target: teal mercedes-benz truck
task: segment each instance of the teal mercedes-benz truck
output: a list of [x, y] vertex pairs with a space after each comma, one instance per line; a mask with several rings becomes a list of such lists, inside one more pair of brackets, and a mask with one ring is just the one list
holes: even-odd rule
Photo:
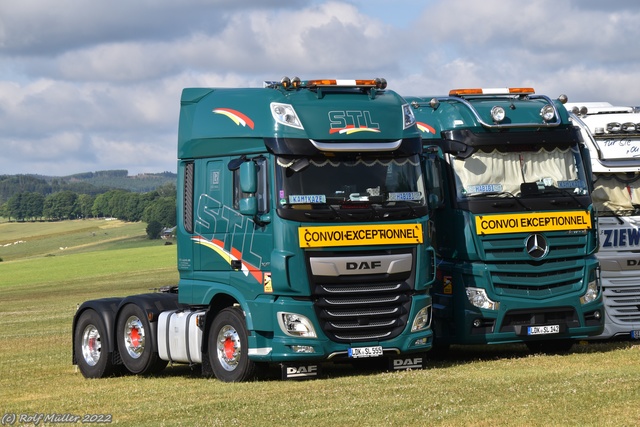
[[592, 186], [589, 154], [577, 128], [572, 125], [564, 105], [565, 95], [556, 100], [535, 93], [532, 88], [455, 89], [446, 97], [404, 97], [411, 104], [425, 145], [425, 174], [437, 178], [426, 181], [439, 186], [430, 190], [441, 200], [433, 218], [436, 232], [432, 242], [438, 255], [437, 278], [432, 290], [433, 308], [434, 349], [445, 349], [452, 344], [481, 344], [524, 343], [533, 351], [555, 352], [568, 351], [576, 340], [599, 334], [603, 328], [604, 314], [598, 262], [595, 256], [598, 246], [596, 224], [590, 194]]
[[404, 369], [422, 367], [424, 353], [432, 346], [430, 286], [435, 279], [435, 258], [428, 233], [428, 197], [421, 167], [422, 142], [411, 107], [397, 93], [386, 89], [386, 80], [305, 80], [284, 78], [279, 82], [266, 82], [263, 88], [187, 88], [182, 93], [178, 134], [177, 259], [180, 283], [153, 293], [88, 301], [81, 305], [73, 320], [73, 360], [85, 377], [101, 377], [121, 369], [140, 375], [159, 371], [170, 362], [202, 366], [202, 373], [229, 382], [248, 380], [258, 367], [279, 363], [284, 378], [315, 378], [323, 362], [369, 360], [388, 361], [391, 368]]

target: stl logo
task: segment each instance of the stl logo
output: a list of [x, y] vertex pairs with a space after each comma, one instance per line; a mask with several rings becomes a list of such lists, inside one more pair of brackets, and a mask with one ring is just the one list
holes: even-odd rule
[[212, 113], [223, 115], [227, 117], [232, 120], [235, 124], [239, 126], [248, 127], [253, 130], [254, 128], [254, 122], [250, 118], [239, 111], [227, 108], [215, 108]]
[[358, 132], [380, 132], [379, 123], [373, 122], [369, 111], [331, 111], [329, 114], [330, 128], [329, 133], [347, 134], [347, 135]]

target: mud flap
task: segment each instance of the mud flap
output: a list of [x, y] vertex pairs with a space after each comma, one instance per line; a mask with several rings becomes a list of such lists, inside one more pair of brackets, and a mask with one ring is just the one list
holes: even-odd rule
[[411, 355], [413, 356], [404, 355], [406, 356], [392, 357], [389, 358], [389, 370], [408, 370], [423, 369], [425, 364], [425, 357], [422, 355]]
[[284, 380], [299, 380], [314, 379], [320, 377], [320, 365], [312, 364], [281, 364], [282, 378]]

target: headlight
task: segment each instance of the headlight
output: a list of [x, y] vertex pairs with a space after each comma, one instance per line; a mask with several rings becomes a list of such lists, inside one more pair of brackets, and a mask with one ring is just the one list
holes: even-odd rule
[[491, 110], [490, 114], [492, 118], [495, 123], [499, 123], [503, 121], [505, 117], [505, 111], [502, 107], [498, 106], [494, 106]]
[[305, 316], [294, 313], [282, 312], [278, 312], [277, 316], [279, 324], [283, 332], [287, 335], [295, 337], [313, 338], [317, 337], [315, 330], [311, 321]]
[[554, 109], [552, 105], [547, 104], [541, 109], [540, 114], [545, 122], [549, 122], [550, 121], [555, 117], [555, 113]]
[[426, 329], [430, 326], [431, 320], [431, 305], [420, 310], [414, 318], [411, 330], [413, 332], [417, 332]]
[[587, 291], [585, 293], [580, 299], [581, 304], [586, 304], [593, 301], [598, 297], [599, 293], [599, 282], [600, 284], [599, 275], [599, 270], [592, 270], [589, 276], [589, 282], [587, 287]]
[[272, 102], [270, 105], [272, 115], [275, 121], [286, 126], [303, 129], [303, 127], [294, 109], [291, 105], [287, 104]]
[[472, 305], [479, 308], [494, 310], [498, 310], [501, 303], [490, 300], [488, 297], [485, 290], [480, 288], [466, 287], [466, 293], [469, 300]]

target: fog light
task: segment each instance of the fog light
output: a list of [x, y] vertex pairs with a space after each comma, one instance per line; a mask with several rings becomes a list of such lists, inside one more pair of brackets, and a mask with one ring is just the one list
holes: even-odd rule
[[600, 311], [596, 311], [593, 313], [593, 317], [597, 320], [599, 320], [601, 318], [601, 314]]
[[481, 326], [482, 324], [482, 323], [481, 319], [477, 319], [479, 318], [475, 319], [474, 318], [473, 325], [476, 329], [477, 328]]
[[290, 346], [293, 352], [296, 353], [315, 353], [315, 351], [314, 347], [310, 346], [300, 346], [296, 345], [294, 346]]
[[413, 342], [412, 346], [414, 347], [418, 346], [422, 346], [426, 345], [428, 341], [426, 337], [422, 337], [424, 338], [417, 339]]

